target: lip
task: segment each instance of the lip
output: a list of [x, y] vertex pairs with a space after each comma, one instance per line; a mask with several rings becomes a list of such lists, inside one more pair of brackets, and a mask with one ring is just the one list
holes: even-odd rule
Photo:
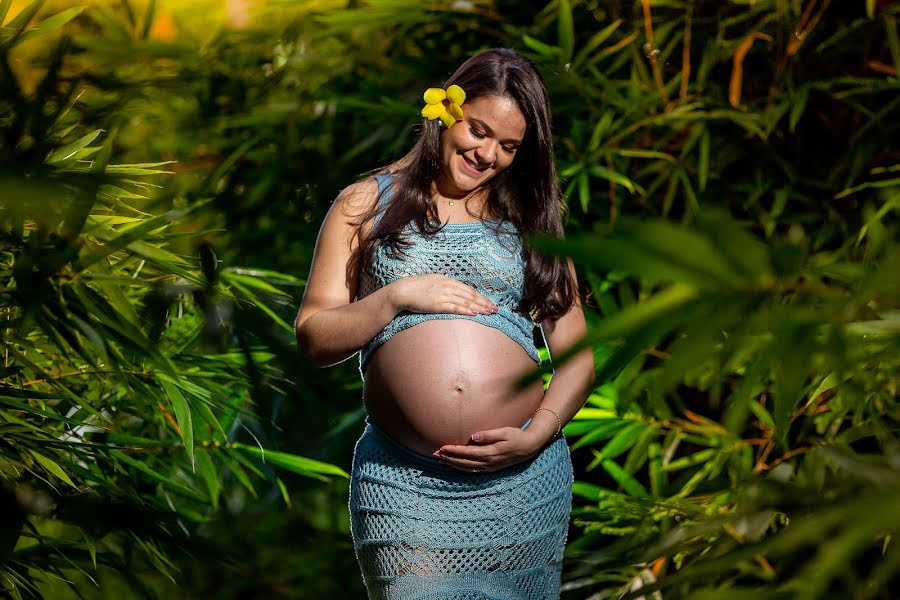
[[462, 167], [464, 171], [473, 176], [478, 177], [483, 176], [484, 172], [473, 167], [465, 157], [464, 155], [460, 155], [460, 157], [463, 167]]

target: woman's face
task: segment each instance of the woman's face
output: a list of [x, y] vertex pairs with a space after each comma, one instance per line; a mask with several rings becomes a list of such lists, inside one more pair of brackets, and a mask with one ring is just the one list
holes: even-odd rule
[[438, 187], [444, 194], [467, 193], [482, 185], [511, 165], [526, 132], [526, 121], [514, 100], [508, 97], [492, 96], [483, 96], [463, 104], [464, 120], [441, 132], [442, 177]]

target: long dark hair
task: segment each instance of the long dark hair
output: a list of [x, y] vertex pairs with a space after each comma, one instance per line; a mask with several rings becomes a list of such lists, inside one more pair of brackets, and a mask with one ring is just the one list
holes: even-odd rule
[[[485, 96], [507, 97], [515, 101], [527, 124], [526, 133], [510, 166], [488, 181], [487, 212], [500, 219], [512, 222], [521, 234], [547, 234], [562, 238], [565, 207], [561, 201], [552, 149], [550, 105], [544, 83], [532, 62], [511, 50], [499, 48], [480, 53], [466, 60], [444, 84], [444, 89], [456, 83], [466, 91], [466, 102]], [[424, 120], [417, 143], [404, 157], [376, 172], [393, 175], [393, 198], [382, 210], [377, 202], [370, 211], [361, 216], [358, 227], [373, 218], [379, 210], [385, 211], [366, 239], [361, 241], [350, 260], [360, 274], [368, 268], [377, 246], [384, 245], [398, 252], [411, 244], [402, 237], [402, 230], [412, 221], [424, 235], [432, 235], [442, 228], [432, 196], [432, 184], [441, 172], [440, 120]], [[526, 264], [523, 298], [517, 310], [539, 322], [560, 317], [574, 304], [577, 289], [565, 258], [545, 256], [536, 252], [523, 239], [523, 257]]]

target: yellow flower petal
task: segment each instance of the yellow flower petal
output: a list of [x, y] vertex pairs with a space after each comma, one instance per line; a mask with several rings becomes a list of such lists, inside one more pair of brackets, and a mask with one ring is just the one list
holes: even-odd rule
[[443, 89], [439, 88], [428, 88], [425, 92], [423, 96], [426, 103], [431, 104], [436, 104], [441, 102], [447, 97], [447, 93]]
[[441, 120], [446, 127], [449, 128], [454, 124], [455, 124], [456, 120], [452, 115], [445, 111], [441, 116]]
[[464, 103], [466, 96], [465, 92], [460, 86], [456, 85], [450, 85], [446, 92], [446, 97], [449, 98], [452, 103], [460, 105]]
[[464, 116], [461, 107], [457, 104], [453, 103], [447, 108], [447, 112], [456, 120], [463, 120]]
[[445, 110], [442, 104], [438, 103], [436, 104], [429, 104], [424, 107], [421, 112], [422, 116], [430, 120], [433, 120], [440, 117], [444, 114]]

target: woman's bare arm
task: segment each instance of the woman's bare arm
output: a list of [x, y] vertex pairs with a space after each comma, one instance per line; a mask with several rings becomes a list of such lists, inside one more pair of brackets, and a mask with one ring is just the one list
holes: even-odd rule
[[[551, 382], [545, 393], [541, 406], [548, 409], [559, 416], [560, 422], [564, 425], [578, 412], [592, 391], [595, 378], [595, 367], [592, 347], [587, 347], [570, 357], [563, 365], [554, 369]], [[584, 338], [587, 332], [585, 319], [581, 303], [576, 294], [576, 301], [569, 311], [558, 319], [546, 321], [543, 325], [544, 333], [551, 356], [561, 356]], [[549, 439], [556, 431], [560, 424], [554, 415], [547, 411], [539, 410], [534, 416], [529, 428], [542, 432], [542, 437]], [[574, 280], [576, 274], [570, 258], [568, 264]]]
[[371, 208], [377, 200], [378, 188], [374, 180], [368, 179], [349, 186], [339, 195], [330, 208], [320, 229], [313, 256], [312, 264], [295, 325], [298, 349], [320, 367], [330, 366], [347, 359], [375, 337], [396, 315], [398, 311], [391, 301], [389, 288], [384, 287], [355, 302], [359, 274], [352, 273], [349, 279], [347, 267], [351, 254], [359, 242], [353, 220]]

